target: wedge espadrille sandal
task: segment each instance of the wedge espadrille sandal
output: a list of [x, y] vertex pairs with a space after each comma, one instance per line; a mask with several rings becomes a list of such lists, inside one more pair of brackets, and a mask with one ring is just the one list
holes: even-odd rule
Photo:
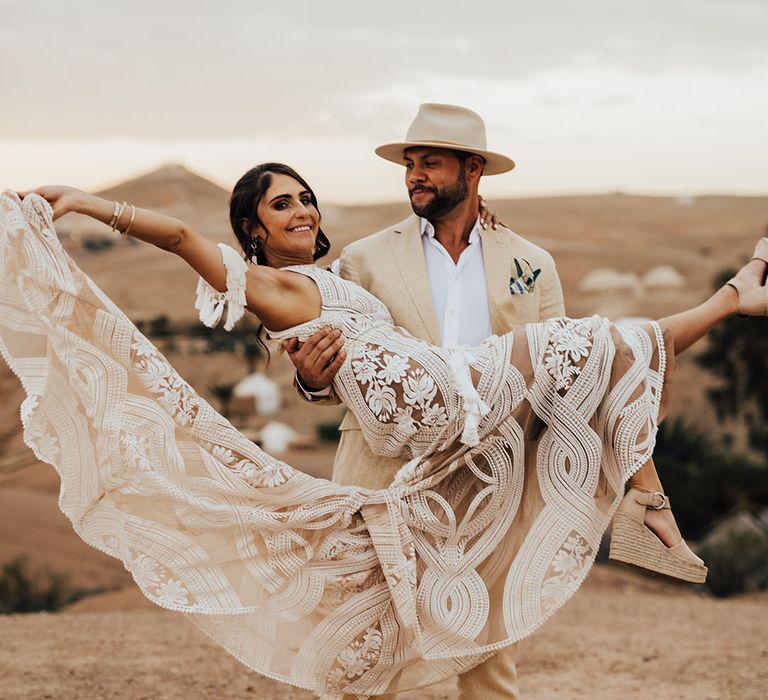
[[657, 491], [647, 491], [637, 488], [630, 488], [614, 516], [609, 553], [609, 559], [633, 565], [688, 582], [703, 583], [706, 579], [708, 569], [702, 560], [692, 552], [684, 540], [668, 548], [644, 522], [646, 509], [650, 508], [655, 510], [670, 509], [669, 500], [665, 494]]

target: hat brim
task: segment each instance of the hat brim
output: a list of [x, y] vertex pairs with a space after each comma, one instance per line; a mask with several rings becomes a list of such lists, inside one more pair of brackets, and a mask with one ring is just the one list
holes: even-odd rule
[[375, 149], [375, 153], [382, 158], [389, 161], [400, 165], [404, 165], [404, 152], [406, 148], [423, 147], [436, 147], [446, 149], [463, 151], [481, 156], [485, 161], [484, 175], [495, 175], [510, 171], [515, 167], [515, 162], [506, 156], [493, 152], [474, 148], [458, 144], [435, 141], [416, 141], [414, 142], [393, 143], [382, 145]]

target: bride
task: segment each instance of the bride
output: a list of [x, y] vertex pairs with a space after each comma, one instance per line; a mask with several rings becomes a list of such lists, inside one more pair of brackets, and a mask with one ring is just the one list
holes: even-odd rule
[[[375, 695], [425, 685], [466, 670], [536, 629], [578, 589], [593, 563], [602, 534], [618, 508], [628, 478], [651, 459], [665, 381], [676, 355], [734, 313], [768, 314], [768, 239], [761, 239], [752, 261], [702, 305], [654, 323], [615, 326], [605, 318], [561, 319], [522, 326], [473, 348], [437, 348], [393, 326], [388, 310], [371, 294], [313, 264], [328, 249], [315, 196], [306, 182], [287, 166], [265, 163], [240, 179], [266, 178], [262, 196], [248, 205], [253, 216], [231, 218], [246, 259], [225, 245], [215, 245], [178, 220], [62, 187], [44, 187], [29, 193], [5, 192], [0, 198], [0, 350], [28, 393], [21, 408], [26, 443], [62, 476], [60, 506], [84, 541], [122, 560], [145, 595], [160, 606], [183, 613], [251, 669], [331, 697]], [[381, 490], [346, 487], [305, 475], [261, 451], [211, 408], [66, 254], [55, 236], [53, 220], [74, 210], [181, 257], [201, 275], [196, 304], [205, 323], [231, 329], [246, 309], [259, 317], [272, 338], [306, 338], [327, 325], [344, 334], [347, 354], [334, 382], [335, 391], [355, 414], [373, 451], [405, 461], [391, 487]], [[636, 493], [617, 524], [625, 544], [645, 535], [644, 509], [665, 506], [657, 494]], [[659, 557], [676, 556], [662, 545]]]

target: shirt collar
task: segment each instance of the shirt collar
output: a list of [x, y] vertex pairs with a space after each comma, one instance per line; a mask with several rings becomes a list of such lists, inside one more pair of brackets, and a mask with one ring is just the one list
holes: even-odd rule
[[[427, 219], [420, 217], [421, 231], [422, 236], [426, 236], [434, 239], [435, 235], [435, 230], [433, 225]], [[481, 228], [479, 214], [472, 229], [469, 236], [469, 244], [471, 245], [479, 239]]]

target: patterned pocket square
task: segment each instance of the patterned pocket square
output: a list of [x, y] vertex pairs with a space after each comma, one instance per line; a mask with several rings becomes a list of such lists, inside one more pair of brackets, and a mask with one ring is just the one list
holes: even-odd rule
[[541, 272], [540, 267], [534, 270], [528, 261], [524, 259], [520, 260], [514, 257], [514, 261], [517, 277], [511, 277], [509, 283], [510, 294], [524, 294], [531, 293], [534, 289], [536, 280]]

